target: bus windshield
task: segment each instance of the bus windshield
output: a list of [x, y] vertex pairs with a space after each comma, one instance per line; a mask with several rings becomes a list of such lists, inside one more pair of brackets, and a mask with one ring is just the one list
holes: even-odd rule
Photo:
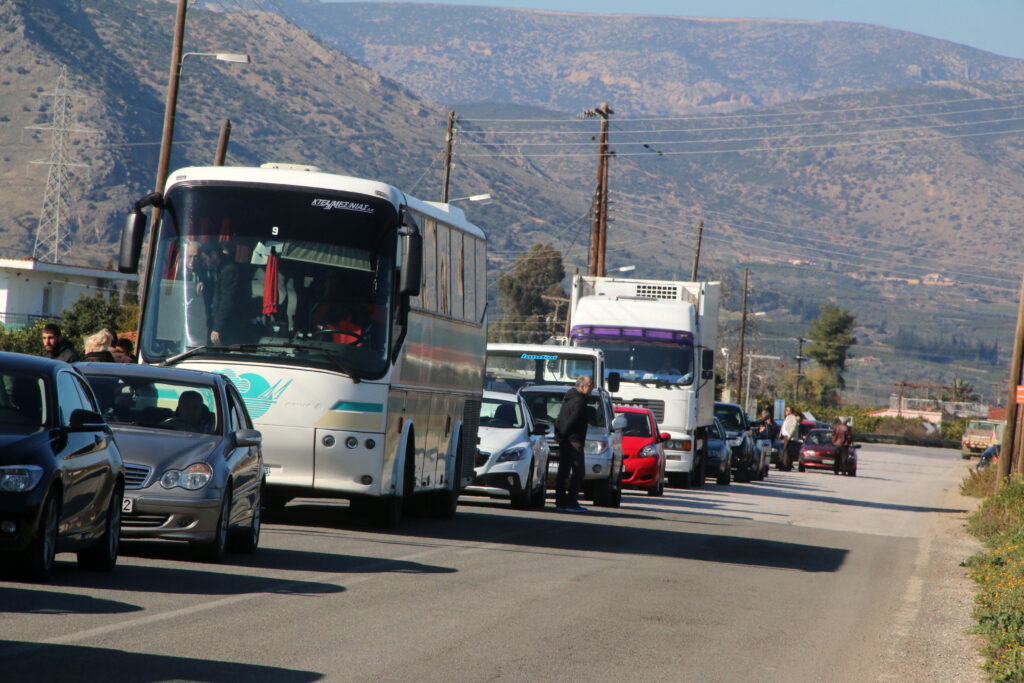
[[592, 328], [575, 328], [572, 337], [576, 345], [599, 348], [605, 352], [605, 373], [618, 372], [622, 381], [643, 382], [654, 382], [665, 385], [691, 385], [694, 378], [694, 353], [691, 334], [683, 332], [611, 327]]
[[550, 352], [532, 352], [497, 350], [488, 350], [485, 378], [485, 388], [497, 391], [515, 392], [524, 386], [535, 384], [552, 384], [572, 386], [579, 376], [588, 376], [593, 380], [595, 373], [595, 356], [572, 356], [566, 353], [564, 347], [556, 347]]
[[393, 309], [398, 216], [388, 200], [328, 190], [271, 185], [202, 183], [176, 186], [167, 194], [154, 265], [150, 275], [140, 352], [148, 363], [197, 349], [204, 353], [243, 354], [286, 362], [330, 366], [363, 377], [378, 377], [386, 371]]

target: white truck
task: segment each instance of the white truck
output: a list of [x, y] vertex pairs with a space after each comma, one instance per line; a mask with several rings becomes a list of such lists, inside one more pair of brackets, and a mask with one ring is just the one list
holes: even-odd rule
[[714, 418], [714, 359], [717, 346], [720, 283], [716, 282], [680, 282], [585, 276], [576, 274], [573, 281], [570, 308], [570, 344], [578, 346], [600, 348], [604, 353], [606, 374], [617, 373], [619, 386], [614, 400], [618, 403], [646, 407], [654, 413], [662, 430], [670, 433], [671, 439], [665, 443], [667, 475], [670, 485], [687, 487], [703, 485], [706, 471], [707, 431]]

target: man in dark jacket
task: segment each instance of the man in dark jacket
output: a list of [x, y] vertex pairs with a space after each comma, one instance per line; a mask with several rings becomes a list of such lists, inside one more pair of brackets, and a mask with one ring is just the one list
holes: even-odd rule
[[833, 466], [835, 475], [846, 472], [846, 466], [849, 450], [852, 443], [852, 430], [847, 423], [847, 418], [840, 417], [836, 419], [836, 423], [833, 429], [833, 435], [832, 442], [835, 447]]
[[45, 350], [45, 355], [50, 358], [64, 361], [68, 363], [73, 363], [79, 361], [79, 355], [70, 342], [63, 337], [60, 327], [52, 322], [43, 326], [42, 336], [42, 340]]
[[560, 511], [582, 512], [587, 510], [578, 504], [578, 496], [584, 480], [585, 460], [583, 450], [587, 432], [587, 396], [591, 393], [592, 387], [591, 377], [586, 376], [577, 377], [575, 388], [570, 389], [565, 395], [555, 426], [556, 434], [559, 444], [559, 460], [555, 486], [555, 495], [556, 509]]

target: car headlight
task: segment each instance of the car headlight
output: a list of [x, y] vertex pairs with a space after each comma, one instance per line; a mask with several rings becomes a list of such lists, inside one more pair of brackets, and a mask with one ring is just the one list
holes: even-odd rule
[[190, 490], [198, 490], [207, 485], [212, 478], [212, 469], [207, 463], [196, 463], [181, 470], [167, 470], [162, 476], [160, 482], [161, 486], [167, 489], [180, 487]]
[[586, 440], [584, 447], [584, 455], [597, 455], [603, 453], [607, 446], [607, 442], [600, 440]]
[[525, 459], [530, 455], [530, 450], [525, 447], [514, 447], [505, 450], [497, 456], [496, 463], [516, 461]]
[[653, 444], [649, 444], [640, 450], [637, 457], [645, 458], [646, 457], [658, 457], [658, 452], [656, 446]]
[[817, 456], [817, 452], [814, 450], [805, 450], [804, 453], [805, 455], [815, 457], [813, 456]]
[[30, 491], [36, 487], [42, 478], [44, 472], [42, 467], [34, 465], [19, 465], [17, 466], [6, 466], [0, 467], [0, 492], [22, 493]]

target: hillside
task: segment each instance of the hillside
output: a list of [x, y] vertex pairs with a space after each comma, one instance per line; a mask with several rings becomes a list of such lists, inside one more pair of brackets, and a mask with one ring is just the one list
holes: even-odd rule
[[298, 24], [331, 45], [436, 102], [454, 103], [483, 101], [537, 106], [574, 113], [604, 101], [616, 102], [622, 115], [657, 115], [723, 111], [752, 106], [761, 107], [834, 94], [916, 86], [938, 81], [1024, 80], [1024, 62], [909, 32], [856, 23], [729, 19], [693, 19], [659, 16], [605, 15], [417, 3], [323, 2], [319, 0], [280, 0], [274, 3]]

